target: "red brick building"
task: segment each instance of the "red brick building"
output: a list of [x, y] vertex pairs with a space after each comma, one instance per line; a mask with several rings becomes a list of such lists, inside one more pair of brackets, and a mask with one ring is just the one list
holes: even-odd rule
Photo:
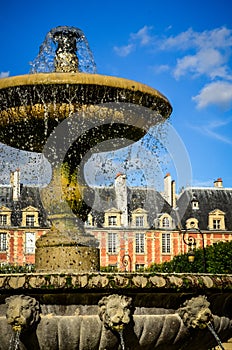
[[0, 185], [0, 264], [6, 264], [6, 263], [22, 265], [29, 264], [34, 264], [35, 260], [35, 243], [38, 238], [48, 230], [48, 226], [45, 213], [41, 202], [38, 187], [24, 186], [20, 185], [20, 172], [17, 170], [11, 174], [10, 185]]
[[[214, 186], [207, 188], [185, 188], [178, 197], [175, 193], [175, 184], [168, 173], [164, 180], [164, 191], [162, 195], [153, 189], [149, 188], [126, 187], [126, 177], [118, 173], [114, 186], [107, 188], [95, 188], [95, 202], [86, 224], [86, 230], [93, 234], [100, 243], [101, 259], [101, 266], [110, 266], [114, 269], [133, 271], [145, 268], [152, 264], [171, 260], [175, 255], [188, 252], [189, 247], [183, 242], [183, 231], [187, 229], [186, 238], [191, 235], [195, 238], [196, 248], [213, 244], [219, 241], [232, 241], [232, 189], [223, 188], [221, 178], [214, 182]], [[127, 208], [123, 212], [122, 208]]]
[[[178, 228], [188, 229], [187, 235], [195, 236], [196, 247], [202, 247], [203, 237], [205, 246], [221, 241], [230, 241], [232, 237], [232, 189], [223, 188], [222, 180], [218, 179], [212, 187], [206, 188], [185, 188], [178, 197], [175, 193], [175, 184], [168, 173], [164, 180], [164, 193], [157, 192], [154, 188], [128, 187], [126, 181], [126, 175], [118, 174], [113, 185], [109, 187], [102, 187], [94, 188], [95, 198], [92, 210], [89, 215], [85, 227], [86, 231], [94, 235], [99, 242], [101, 266], [124, 271], [132, 271], [147, 267], [154, 263], [159, 263], [170, 260], [176, 255], [188, 251], [188, 246], [183, 243], [183, 235]], [[11, 174], [11, 181], [9, 185], [0, 186], [0, 264], [9, 263], [22, 265], [27, 264], [33, 264], [35, 259], [35, 241], [50, 228], [40, 199], [39, 188], [20, 185], [20, 175], [17, 171]], [[196, 233], [195, 229], [200, 229], [201, 233]]]

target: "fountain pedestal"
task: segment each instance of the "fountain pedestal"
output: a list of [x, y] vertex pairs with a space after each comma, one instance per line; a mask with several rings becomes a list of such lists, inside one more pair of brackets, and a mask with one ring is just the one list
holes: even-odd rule
[[35, 256], [36, 272], [51, 272], [56, 271], [61, 273], [65, 273], [74, 271], [76, 272], [99, 271], [100, 267], [100, 260], [99, 249], [91, 246], [85, 245], [80, 245], [80, 243], [75, 241], [71, 239], [66, 235], [63, 234], [54, 227], [52, 227], [50, 231], [45, 235], [40, 238], [36, 243], [36, 252]]

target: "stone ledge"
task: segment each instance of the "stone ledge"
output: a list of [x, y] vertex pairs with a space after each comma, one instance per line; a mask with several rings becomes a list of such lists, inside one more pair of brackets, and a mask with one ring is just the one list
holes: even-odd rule
[[82, 289], [89, 290], [118, 290], [143, 291], [147, 290], [157, 292], [161, 291], [168, 292], [198, 292], [205, 291], [232, 292], [232, 275], [191, 274], [160, 274], [138, 273], [65, 273], [37, 273], [13, 274], [9, 275], [5, 274], [0, 274], [0, 292], [12, 290], [29, 290], [33, 289], [52, 290], [66, 289], [67, 290], [78, 290]]

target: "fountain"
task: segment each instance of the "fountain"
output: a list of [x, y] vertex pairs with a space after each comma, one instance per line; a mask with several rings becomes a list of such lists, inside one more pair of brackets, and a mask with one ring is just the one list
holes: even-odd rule
[[[162, 122], [171, 114], [172, 108], [167, 98], [158, 91], [143, 84], [120, 78], [95, 74], [93, 60], [84, 34], [80, 29], [65, 26], [52, 29], [47, 35], [38, 57], [33, 64], [32, 74], [0, 79], [0, 141], [10, 146], [29, 151], [43, 153], [52, 166], [52, 178], [47, 187], [41, 189], [41, 197], [51, 223], [51, 230], [36, 242], [36, 273], [0, 275], [0, 349], [18, 348], [35, 349], [177, 349], [203, 349], [212, 347], [232, 337], [231, 302], [232, 276], [191, 275], [185, 274], [99, 273], [99, 250], [95, 238], [84, 231], [84, 222], [90, 209], [94, 194], [85, 182], [84, 165], [94, 147], [94, 152], [118, 149], [134, 142], [144, 136], [150, 127]], [[78, 49], [88, 53], [87, 63], [78, 54]], [[55, 53], [52, 61], [50, 52]]]

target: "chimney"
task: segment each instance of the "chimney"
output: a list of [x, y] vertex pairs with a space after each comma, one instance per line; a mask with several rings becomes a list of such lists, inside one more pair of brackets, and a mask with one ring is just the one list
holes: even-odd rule
[[172, 205], [172, 182], [170, 173], [167, 173], [164, 178], [164, 197], [167, 202], [171, 205]]
[[214, 187], [221, 188], [223, 187], [223, 183], [222, 178], [218, 178], [218, 179], [214, 181]]
[[115, 188], [116, 198], [117, 210], [118, 208], [121, 212], [121, 222], [122, 226], [127, 227], [128, 225], [128, 209], [127, 194], [126, 175], [122, 174], [123, 173], [118, 173], [115, 178]]
[[10, 184], [13, 190], [13, 201], [18, 201], [20, 196], [20, 171], [19, 169], [15, 169], [17, 170], [10, 173]]
[[171, 179], [171, 177], [170, 173], [167, 173], [164, 178], [164, 190], [163, 195], [164, 199], [169, 203], [170, 207], [171, 205], [174, 209], [176, 206], [176, 185], [175, 181]]
[[171, 191], [172, 195], [171, 200], [172, 204], [171, 204], [174, 209], [176, 206], [176, 184], [174, 180], [172, 180], [171, 185]]

